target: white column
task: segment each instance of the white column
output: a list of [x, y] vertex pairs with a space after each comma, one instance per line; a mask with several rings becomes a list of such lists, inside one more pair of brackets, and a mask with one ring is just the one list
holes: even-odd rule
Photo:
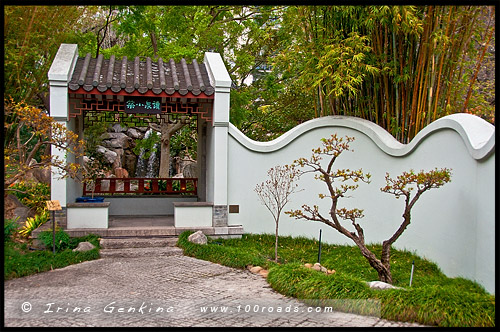
[[207, 137], [211, 148], [206, 152], [211, 154], [207, 159], [207, 199], [212, 199], [214, 205], [213, 226], [227, 226], [227, 209], [228, 199], [227, 195], [228, 185], [228, 181], [227, 177], [228, 171], [228, 137], [229, 117], [230, 95], [231, 79], [227, 71], [220, 54], [207, 52], [204, 59], [211, 82], [215, 89], [213, 112], [212, 130], [207, 131]]
[[[68, 83], [71, 78], [72, 73], [78, 57], [78, 49], [76, 44], [61, 44], [48, 73], [50, 97], [50, 115], [58, 122], [66, 126], [68, 119]], [[65, 207], [67, 202], [67, 184], [66, 179], [61, 179], [61, 173], [55, 168], [52, 169], [51, 190], [51, 200], [59, 200], [62, 207]], [[62, 160], [66, 160], [66, 152], [52, 146], [51, 150], [52, 156], [57, 156]]]

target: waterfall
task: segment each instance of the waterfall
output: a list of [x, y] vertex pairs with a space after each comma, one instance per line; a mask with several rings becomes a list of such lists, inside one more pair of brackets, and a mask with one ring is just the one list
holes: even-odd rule
[[[156, 153], [151, 153], [149, 159], [144, 159], [143, 157], [145, 153], [144, 149], [141, 149], [139, 155], [137, 162], [136, 168], [136, 172], [135, 177], [144, 178], [153, 178], [158, 176], [159, 168], [159, 160], [158, 156], [159, 152], [158, 142], [153, 148], [156, 149]], [[146, 139], [150, 136], [153, 130], [150, 127], [145, 134], [144, 139]]]

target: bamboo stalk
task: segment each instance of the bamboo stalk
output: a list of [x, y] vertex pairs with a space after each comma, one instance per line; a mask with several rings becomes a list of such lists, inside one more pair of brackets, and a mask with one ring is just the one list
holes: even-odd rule
[[494, 26], [490, 31], [487, 42], [485, 43], [479, 60], [477, 63], [474, 75], [473, 76], [470, 83], [467, 95], [462, 111], [465, 112], [472, 93], [472, 88], [474, 83], [477, 78], [478, 73], [480, 69], [480, 66], [484, 58], [485, 53], [488, 47], [492, 37], [494, 30]]

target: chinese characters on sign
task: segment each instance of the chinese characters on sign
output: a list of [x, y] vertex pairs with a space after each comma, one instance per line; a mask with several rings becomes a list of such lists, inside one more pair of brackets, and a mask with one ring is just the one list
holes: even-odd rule
[[138, 113], [157, 114], [161, 114], [161, 98], [147, 97], [124, 97], [125, 113]]

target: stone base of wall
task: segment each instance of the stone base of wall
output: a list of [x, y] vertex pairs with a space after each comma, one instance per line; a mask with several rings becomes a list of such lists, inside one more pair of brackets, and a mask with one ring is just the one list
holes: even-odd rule
[[213, 208], [213, 215], [212, 219], [213, 223], [212, 226], [215, 227], [223, 227], [228, 226], [228, 206], [226, 205], [214, 205]]

